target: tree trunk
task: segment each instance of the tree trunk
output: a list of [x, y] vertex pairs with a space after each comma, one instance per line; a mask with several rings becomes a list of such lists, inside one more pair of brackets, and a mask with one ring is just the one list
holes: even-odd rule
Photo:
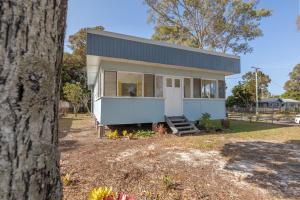
[[67, 0], [0, 0], [0, 7], [0, 200], [26, 200], [61, 199], [62, 194], [59, 170], [58, 133], [58, 108], [60, 77], [61, 70], [60, 66], [62, 58], [66, 16]]

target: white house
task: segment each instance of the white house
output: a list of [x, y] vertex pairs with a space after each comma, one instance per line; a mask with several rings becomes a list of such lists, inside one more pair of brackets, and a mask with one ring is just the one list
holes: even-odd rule
[[187, 125], [189, 121], [195, 121], [205, 112], [210, 113], [213, 119], [221, 119], [225, 117], [225, 76], [240, 73], [240, 58], [236, 56], [220, 53], [213, 52], [146, 39], [104, 31], [89, 29], [87, 35], [87, 78], [89, 87], [92, 92], [92, 111], [97, 121], [100, 126], [120, 124], [154, 123], [167, 121], [169, 125], [174, 125], [172, 131], [185, 133], [190, 131], [183, 128], [178, 127], [180, 123], [183, 126]]

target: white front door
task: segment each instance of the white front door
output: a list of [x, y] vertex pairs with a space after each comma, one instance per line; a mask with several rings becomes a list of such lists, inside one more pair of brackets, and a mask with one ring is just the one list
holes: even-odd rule
[[164, 77], [164, 82], [165, 102], [165, 115], [168, 116], [178, 116], [183, 115], [183, 101], [182, 88], [183, 82], [181, 78], [171, 77]]

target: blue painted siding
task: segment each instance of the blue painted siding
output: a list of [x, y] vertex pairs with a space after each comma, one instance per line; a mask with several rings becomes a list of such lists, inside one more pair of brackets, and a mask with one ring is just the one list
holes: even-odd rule
[[184, 114], [189, 120], [194, 121], [199, 119], [203, 113], [207, 112], [207, 113], [211, 114], [212, 119], [224, 119], [226, 114], [225, 104], [225, 100], [221, 99], [184, 99], [183, 102], [183, 108]]
[[140, 98], [112, 98], [106, 97], [101, 99], [102, 100], [98, 102], [101, 108], [100, 124], [108, 125], [119, 124], [147, 123], [158, 122], [164, 121], [164, 99]]
[[106, 36], [96, 34], [88, 33], [87, 36], [87, 55], [91, 55], [108, 57], [126, 59], [132, 60], [149, 62], [162, 64], [182, 66], [185, 67], [191, 67], [205, 69], [228, 72], [231, 73], [240, 73], [240, 59], [209, 54], [164, 46], [128, 40]]
[[[160, 122], [164, 121], [164, 99], [140, 98], [112, 98], [107, 97], [96, 100], [94, 103], [94, 113], [99, 123], [105, 125], [124, 124], [145, 123]], [[210, 100], [208, 99], [183, 99], [183, 108], [184, 114], [188, 119], [193, 121], [198, 120], [202, 113], [210, 113], [213, 119], [221, 119], [225, 118], [225, 100], [219, 99]]]

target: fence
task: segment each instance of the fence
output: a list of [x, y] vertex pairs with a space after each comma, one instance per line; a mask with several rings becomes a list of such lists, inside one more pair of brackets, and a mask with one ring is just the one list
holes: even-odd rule
[[238, 110], [232, 111], [233, 110], [228, 110], [228, 118], [231, 119], [238, 120], [251, 121], [255, 121], [271, 123], [285, 123], [283, 124], [290, 123], [294, 123], [295, 118], [298, 113], [299, 112], [291, 112], [276, 110], [274, 109], [270, 110], [260, 109], [258, 114], [257, 116], [254, 109], [246, 111], [245, 109], [240, 109], [242, 110]]

